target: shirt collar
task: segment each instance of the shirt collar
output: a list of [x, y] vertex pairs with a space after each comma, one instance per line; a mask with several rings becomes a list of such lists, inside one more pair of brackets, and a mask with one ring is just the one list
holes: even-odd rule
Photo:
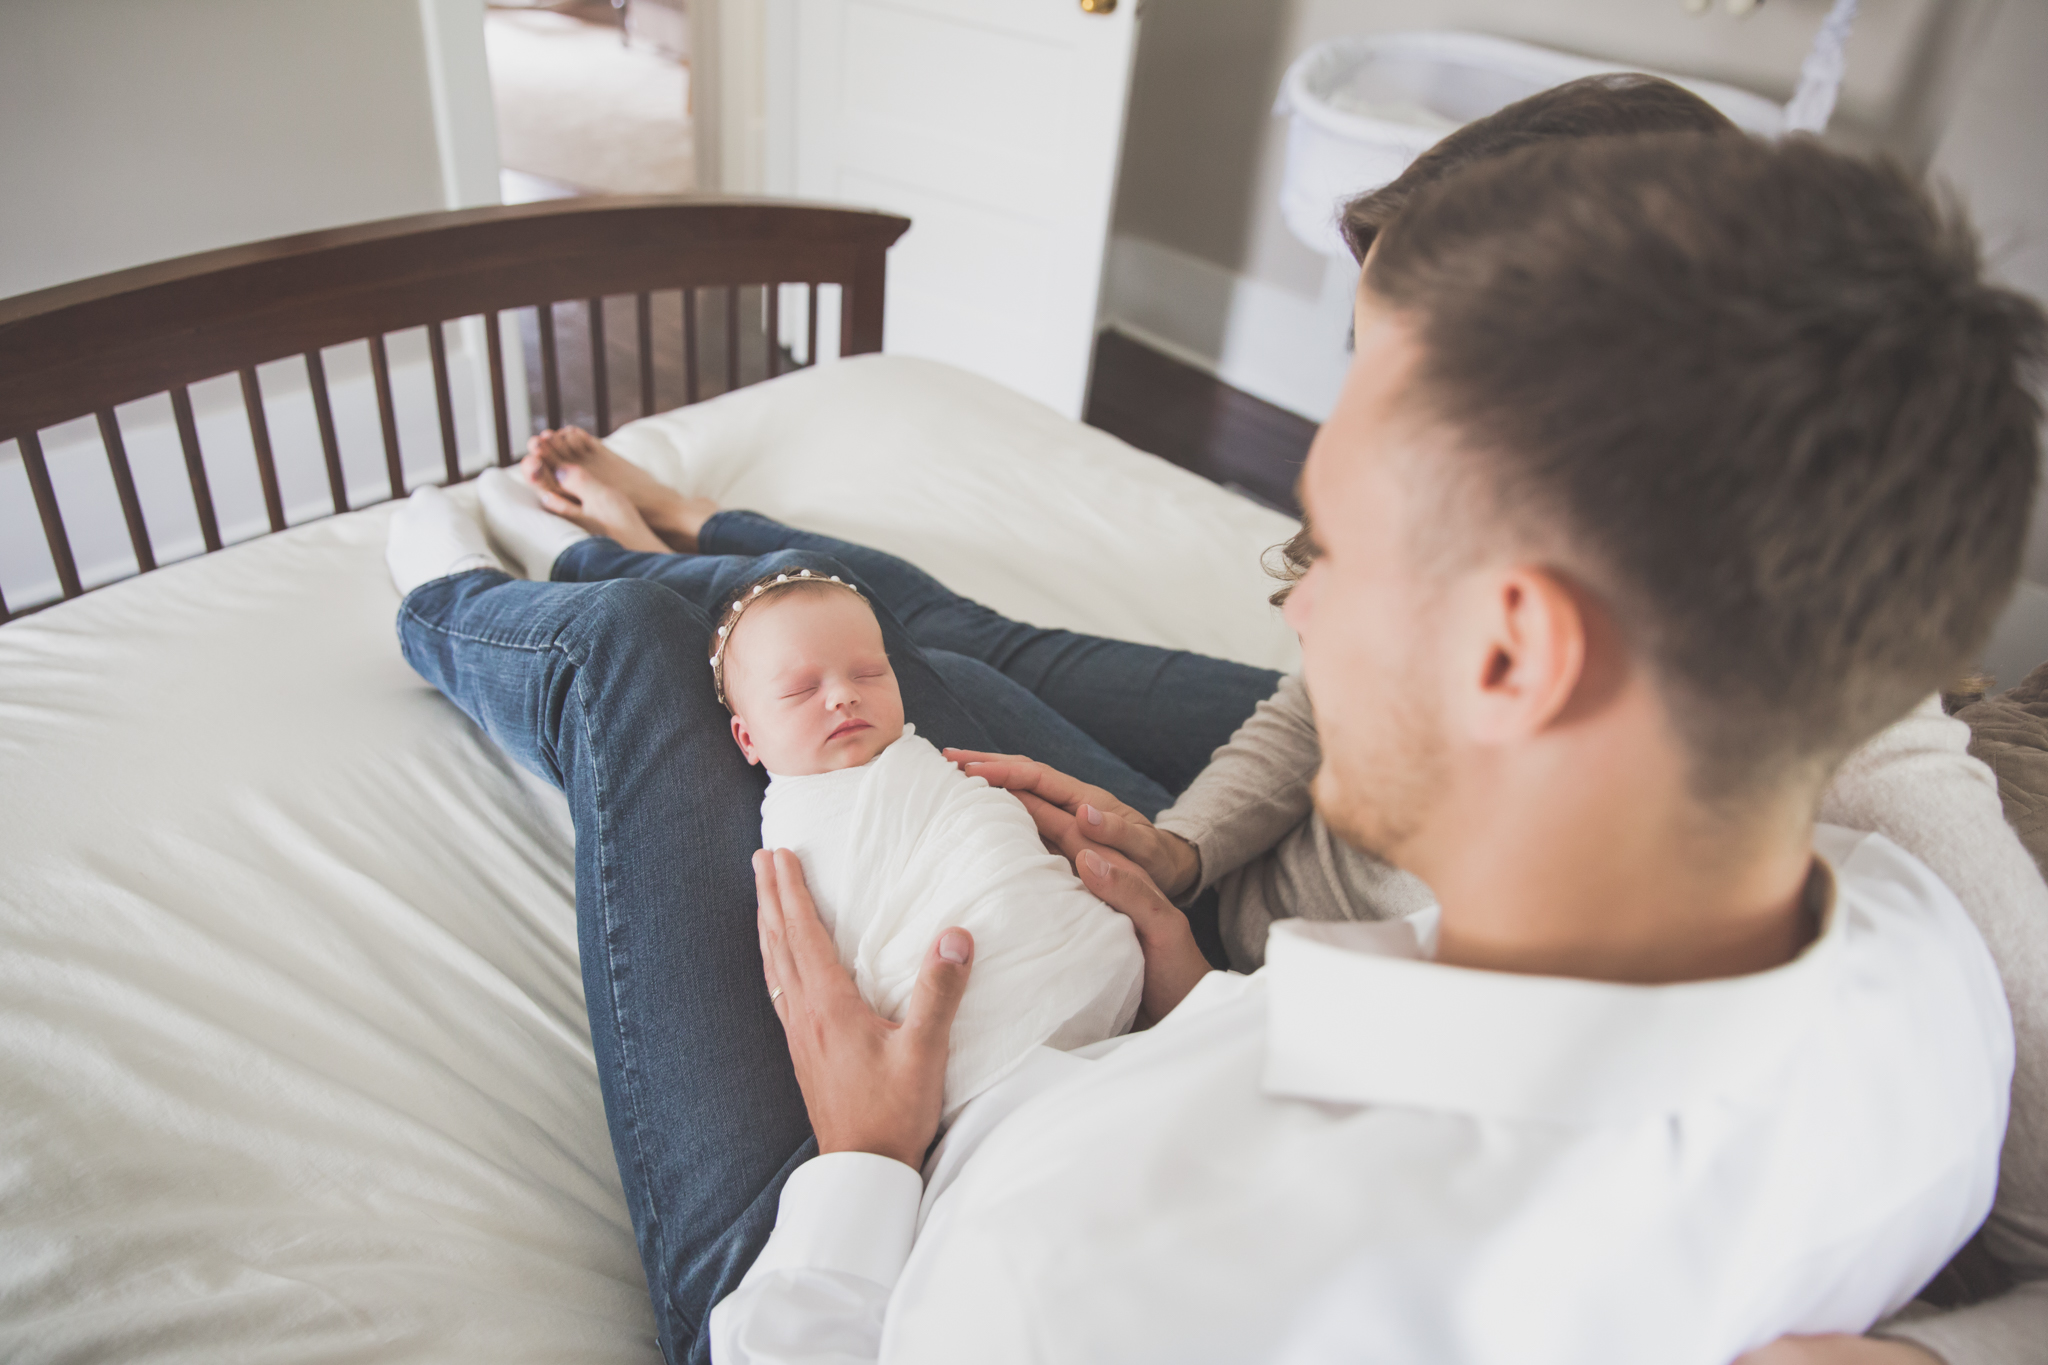
[[1805, 893], [1822, 926], [1814, 941], [1794, 960], [1776, 969], [1734, 978], [1655, 987], [1455, 968], [1427, 960], [1435, 939], [1435, 907], [1404, 920], [1375, 923], [1275, 922], [1267, 948], [1268, 1035], [1264, 1087], [1269, 1094], [1337, 1102], [1390, 1104], [1581, 1126], [1638, 1121], [1744, 1090], [1777, 1067], [1829, 994], [1844, 932], [1833, 871], [1816, 855]]

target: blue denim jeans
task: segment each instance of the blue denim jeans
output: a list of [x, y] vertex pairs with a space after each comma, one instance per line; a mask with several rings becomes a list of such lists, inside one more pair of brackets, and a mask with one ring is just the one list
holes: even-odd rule
[[[705, 527], [702, 556], [638, 555], [597, 539], [570, 548], [544, 585], [483, 569], [427, 583], [404, 600], [397, 625], [406, 659], [518, 762], [565, 792], [574, 824], [579, 952], [604, 1105], [667, 1360], [709, 1362], [708, 1312], [744, 1275], [773, 1227], [782, 1182], [816, 1151], [779, 1023], [766, 997], [756, 935], [750, 855], [758, 845], [764, 776], [734, 746], [706, 664], [716, 605], [762, 574], [806, 568], [851, 579], [870, 595], [901, 687], [907, 718], [935, 745], [1032, 753], [1155, 813], [1277, 682], [1277, 674], [1212, 660], [1018, 625], [950, 594], [928, 576], [887, 555], [793, 531], [747, 513], [722, 513]], [[1132, 712], [1132, 694], [1168, 705], [1186, 687], [1180, 745], [1168, 720], [1148, 715], [1123, 734], [1089, 707], [1092, 696], [1111, 717]], [[1063, 716], [1031, 683], [1080, 710]]]

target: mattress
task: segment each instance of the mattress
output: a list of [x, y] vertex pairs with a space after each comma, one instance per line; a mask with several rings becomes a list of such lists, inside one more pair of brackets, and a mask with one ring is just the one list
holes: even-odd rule
[[[401, 661], [392, 627], [397, 598], [382, 564], [388, 506], [311, 523], [108, 588], [0, 629], [0, 1357], [12, 1361], [654, 1361], [652, 1319], [603, 1119], [576, 961], [569, 821], [560, 795], [515, 767]], [[930, 362], [874, 357], [822, 366], [621, 429], [613, 445], [675, 486], [904, 555], [963, 593], [1025, 619], [1291, 668], [1294, 642], [1270, 606], [1259, 555], [1293, 532], [1292, 522], [978, 378]]]

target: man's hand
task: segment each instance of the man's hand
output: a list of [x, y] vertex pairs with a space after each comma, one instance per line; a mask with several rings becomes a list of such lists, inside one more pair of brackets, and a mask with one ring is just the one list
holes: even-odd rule
[[1118, 852], [1084, 848], [1072, 855], [1077, 873], [1087, 890], [1132, 921], [1144, 958], [1144, 984], [1137, 1021], [1138, 1027], [1148, 1027], [1166, 1016], [1211, 969], [1193, 935], [1187, 916], [1169, 901], [1146, 873]]
[[919, 1169], [940, 1122], [950, 1026], [968, 983], [973, 947], [972, 936], [960, 927], [944, 930], [929, 950], [901, 1025], [880, 1017], [861, 997], [816, 912], [797, 855], [784, 849], [754, 853], [760, 936], [766, 984], [782, 1024], [820, 1152], [860, 1151], [893, 1158]]
[[[1171, 901], [1181, 899], [1194, 889], [1199, 880], [1199, 860], [1196, 848], [1177, 835], [1158, 829], [1152, 822], [1105, 790], [1081, 782], [1042, 763], [1024, 757], [947, 749], [944, 755], [969, 774], [1064, 812], [1074, 827], [1052, 842], [1072, 859], [1082, 846], [1116, 851], [1138, 866]], [[1043, 834], [1047, 821], [1035, 810]]]
[[1910, 1343], [1841, 1335], [1785, 1337], [1742, 1357], [1734, 1365], [1941, 1365], [1939, 1358]]

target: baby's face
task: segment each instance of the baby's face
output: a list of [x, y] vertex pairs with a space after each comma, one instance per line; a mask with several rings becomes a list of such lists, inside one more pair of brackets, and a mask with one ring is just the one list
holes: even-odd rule
[[853, 592], [836, 588], [788, 590], [747, 609], [727, 640], [724, 668], [727, 695], [733, 707], [732, 732], [749, 763], [763, 763], [770, 772], [787, 776], [809, 775], [864, 765], [904, 733], [903, 707], [897, 680], [888, 661], [879, 625], [869, 606]]

